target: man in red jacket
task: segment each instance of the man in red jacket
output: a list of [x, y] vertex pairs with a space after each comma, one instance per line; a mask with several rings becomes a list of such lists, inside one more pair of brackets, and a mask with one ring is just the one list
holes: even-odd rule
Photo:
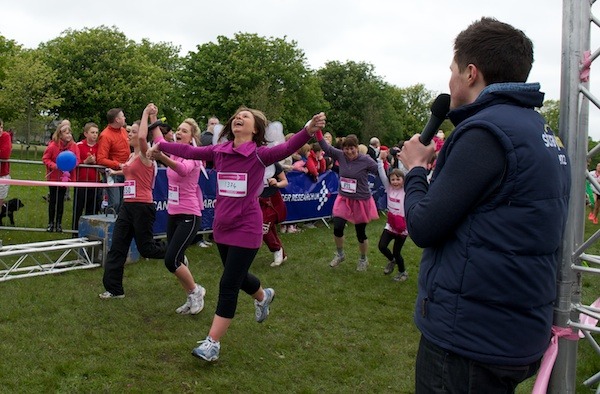
[[[97, 164], [116, 170], [122, 169], [123, 164], [127, 161], [131, 152], [125, 127], [126, 123], [126, 118], [121, 108], [112, 108], [107, 113], [107, 119], [108, 125], [100, 134], [98, 141]], [[114, 209], [115, 215], [118, 214], [123, 198], [123, 187], [109, 187], [105, 189], [108, 196], [108, 208]], [[122, 175], [112, 176], [114, 183], [124, 183], [124, 178]]]

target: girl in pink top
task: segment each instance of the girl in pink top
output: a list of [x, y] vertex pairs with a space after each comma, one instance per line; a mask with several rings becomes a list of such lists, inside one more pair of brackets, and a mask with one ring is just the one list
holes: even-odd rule
[[123, 279], [124, 267], [132, 240], [135, 240], [138, 251], [142, 257], [157, 259], [164, 259], [166, 247], [164, 243], [155, 241], [152, 229], [154, 224], [156, 211], [152, 193], [156, 169], [156, 163], [146, 157], [148, 146], [146, 139], [147, 133], [149, 111], [148, 107], [143, 111], [142, 121], [136, 121], [128, 132], [129, 143], [133, 150], [128, 159], [123, 165], [121, 170], [110, 170], [110, 175], [124, 175], [125, 181], [123, 200], [113, 230], [111, 247], [104, 267], [103, 284], [106, 290], [98, 296], [103, 299], [124, 298]]
[[208, 335], [191, 354], [208, 361], [215, 361], [219, 355], [221, 338], [226, 332], [234, 316], [240, 289], [253, 297], [255, 301], [255, 318], [259, 323], [265, 320], [269, 313], [269, 306], [275, 294], [272, 288], [263, 289], [259, 279], [250, 273], [249, 269], [262, 243], [262, 215], [258, 198], [263, 188], [265, 167], [289, 156], [307, 142], [316, 131], [325, 126], [325, 114], [321, 113], [314, 116], [304, 129], [297, 133], [288, 141], [272, 147], [266, 147], [265, 132], [268, 120], [261, 111], [241, 107], [229, 120], [220, 135], [228, 141], [222, 144], [200, 147], [195, 147], [188, 145], [162, 142], [154, 146], [150, 151], [159, 150], [182, 157], [212, 161], [217, 172], [217, 197], [213, 227], [214, 240], [217, 244], [224, 268], [219, 287], [219, 297], [216, 312]]
[[[180, 314], [197, 314], [203, 309], [204, 305], [205, 288], [195, 282], [194, 278], [187, 265], [187, 259], [184, 254], [187, 247], [191, 244], [201, 225], [201, 212], [203, 208], [203, 196], [198, 181], [202, 167], [202, 162], [198, 160], [183, 159], [174, 155], [168, 156], [159, 151], [155, 157], [167, 166], [168, 192], [168, 214], [166, 236], [167, 234], [167, 250], [165, 256], [165, 267], [176, 276], [187, 295], [187, 301], [175, 311]], [[194, 119], [188, 118], [181, 123], [174, 136], [176, 143], [197, 146], [199, 142], [199, 127]], [[156, 127], [152, 130], [154, 143], [165, 141], [160, 127]], [[149, 104], [149, 113], [152, 122], [159, 110], [153, 104]]]
[[[405, 218], [404, 207], [405, 192], [403, 187], [404, 183], [404, 174], [400, 169], [394, 168], [387, 175], [384, 166], [384, 162], [387, 157], [387, 151], [381, 150], [380, 157], [377, 161], [379, 176], [384, 186], [387, 196], [387, 221], [379, 241], [378, 247], [381, 253], [389, 260], [384, 270], [384, 274], [388, 275], [393, 272], [395, 265], [398, 265], [398, 274], [394, 277], [394, 281], [405, 281], [408, 277], [401, 251], [408, 235]], [[394, 240], [393, 251], [389, 251], [388, 245]]]

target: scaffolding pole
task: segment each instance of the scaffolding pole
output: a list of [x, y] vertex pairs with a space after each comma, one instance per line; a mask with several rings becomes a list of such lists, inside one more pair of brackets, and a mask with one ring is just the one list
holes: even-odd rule
[[[575, 327], [579, 320], [579, 311], [573, 306], [581, 303], [581, 271], [571, 268], [581, 264], [581, 260], [575, 251], [580, 251], [584, 236], [585, 212], [585, 177], [581, 175], [587, 171], [589, 100], [592, 96], [588, 91], [589, 83], [580, 77], [585, 51], [589, 50], [590, 38], [591, 4], [589, 0], [563, 0], [561, 78], [560, 115], [559, 136], [565, 144], [571, 163], [572, 183], [567, 223], [559, 258], [560, 264], [557, 279], [557, 297], [554, 310], [554, 326], [568, 328], [573, 321]], [[560, 338], [558, 342], [558, 353], [548, 387], [548, 393], [576, 393], [577, 341]]]

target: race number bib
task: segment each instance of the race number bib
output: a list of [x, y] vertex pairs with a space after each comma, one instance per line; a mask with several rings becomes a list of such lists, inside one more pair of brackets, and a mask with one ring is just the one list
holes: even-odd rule
[[348, 193], [356, 193], [357, 189], [357, 183], [356, 179], [341, 177], [340, 180], [340, 187], [341, 191]]
[[175, 205], [179, 205], [179, 186], [175, 185], [169, 185], [168, 188], [168, 203], [171, 204]]
[[126, 180], [124, 183], [123, 197], [124, 199], [135, 198], [136, 196], [136, 181], [134, 180]]
[[217, 175], [217, 180], [218, 192], [220, 196], [237, 197], [245, 197], [247, 194], [247, 180], [248, 175], [244, 173], [219, 172]]

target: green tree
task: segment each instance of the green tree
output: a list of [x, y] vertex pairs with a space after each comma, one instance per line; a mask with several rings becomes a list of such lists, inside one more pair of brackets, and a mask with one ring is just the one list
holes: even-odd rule
[[8, 64], [11, 57], [17, 54], [22, 50], [21, 46], [17, 44], [14, 40], [10, 40], [1, 35], [0, 36], [0, 87], [2, 82], [6, 76], [8, 71]]
[[373, 136], [380, 135], [381, 131], [380, 126], [382, 114], [381, 108], [384, 101], [384, 94], [385, 84], [379, 77], [374, 74], [374, 67], [369, 63], [351, 61], [344, 63], [333, 61], [328, 63], [316, 73], [321, 79], [321, 86], [325, 97], [331, 108], [328, 114], [328, 126], [338, 136], [345, 136], [353, 133], [363, 142]]
[[48, 109], [53, 108], [61, 104], [62, 99], [53, 93], [51, 87], [56, 84], [57, 72], [53, 70], [42, 61], [37, 50], [22, 50], [17, 54], [5, 59], [9, 71], [3, 80], [0, 92], [0, 106], [4, 113], [10, 114], [6, 119], [15, 121], [19, 124], [23, 124], [22, 138], [29, 142], [32, 138], [32, 130], [39, 129], [34, 124], [45, 123], [45, 119], [49, 114]]
[[367, 63], [350, 61], [345, 63], [335, 61], [328, 63], [318, 71], [324, 95], [332, 109], [328, 115], [328, 123], [338, 137], [355, 133], [362, 142], [367, 143], [370, 137], [377, 136], [384, 145], [394, 145], [421, 130], [429, 118], [429, 107], [433, 97], [433, 93], [425, 89], [423, 85], [417, 85], [406, 88], [399, 88], [383, 81], [381, 77], [377, 76], [372, 65]]
[[181, 76], [183, 100], [190, 116], [202, 123], [206, 116], [215, 115], [222, 119], [227, 119], [242, 105], [262, 110], [270, 120], [280, 120], [286, 130], [295, 131], [304, 126], [305, 122], [315, 113], [327, 109], [317, 79], [307, 66], [304, 53], [298, 48], [295, 41], [287, 42], [285, 38], [266, 38], [253, 34], [238, 33], [232, 38], [219, 36], [216, 43], [210, 42], [197, 47], [197, 51], [188, 53]]
[[48, 65], [58, 72], [58, 80], [53, 90], [65, 100], [54, 109], [61, 117], [70, 118], [75, 126], [81, 127], [86, 121], [95, 121], [101, 126], [106, 123], [106, 113], [108, 109], [115, 107], [123, 108], [130, 123], [139, 117], [147, 102], [154, 102], [164, 112], [171, 114], [175, 113], [168, 101], [174, 97], [173, 73], [178, 67], [178, 48], [166, 43], [153, 44], [145, 40], [141, 44], [137, 44], [115, 28], [102, 27], [86, 28], [80, 31], [67, 30], [58, 37], [40, 46]]

